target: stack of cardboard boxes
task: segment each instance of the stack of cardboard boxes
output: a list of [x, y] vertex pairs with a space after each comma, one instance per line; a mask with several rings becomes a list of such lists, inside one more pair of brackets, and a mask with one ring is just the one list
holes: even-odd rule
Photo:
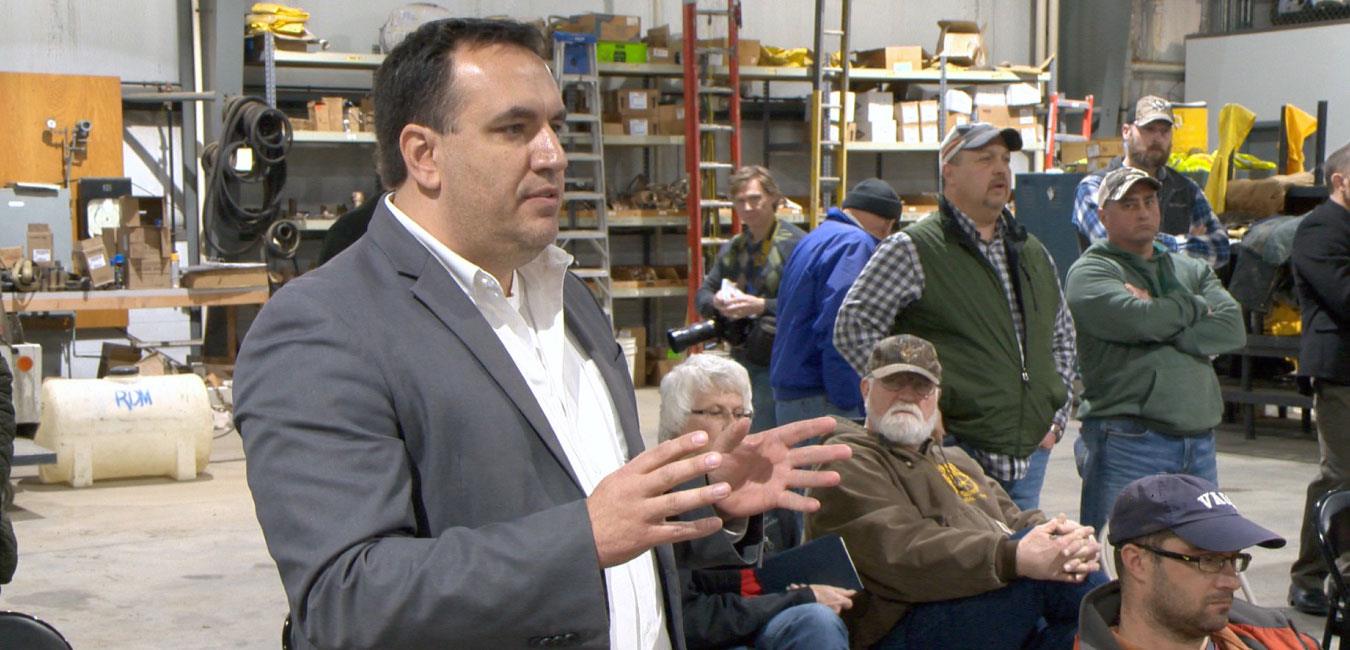
[[1039, 86], [1031, 82], [985, 87], [977, 93], [975, 100], [977, 121], [1019, 130], [1025, 147], [1030, 148], [1041, 145], [1043, 138], [1042, 120], [1037, 111], [1041, 98]]
[[604, 133], [642, 136], [651, 135], [684, 135], [684, 106], [676, 104], [659, 104], [660, 91], [655, 89], [620, 89], [607, 92], [604, 96]]
[[123, 198], [121, 227], [115, 228], [104, 228], [101, 235], [102, 247], [105, 255], [112, 256], [120, 252], [126, 260], [124, 285], [130, 289], [153, 288], [166, 288], [172, 286], [172, 248], [168, 230], [157, 224], [155, 217], [146, 214], [139, 206], [139, 200], [133, 197]]
[[869, 91], [856, 94], [856, 114], [857, 124], [855, 141], [885, 144], [894, 144], [897, 140], [897, 127], [894, 96], [891, 92]]
[[373, 100], [369, 97], [365, 97], [355, 103], [348, 101], [345, 97], [328, 96], [307, 102], [307, 116], [303, 118], [297, 117], [290, 118], [293, 130], [297, 131], [356, 132], [374, 132], [374, 111]]

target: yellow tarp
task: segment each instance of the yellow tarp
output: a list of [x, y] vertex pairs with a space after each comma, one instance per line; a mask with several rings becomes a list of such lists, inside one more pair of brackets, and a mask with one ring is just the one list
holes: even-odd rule
[[1238, 104], [1227, 104], [1221, 109], [1219, 121], [1219, 146], [1214, 155], [1214, 162], [1205, 189], [1205, 195], [1216, 214], [1223, 214], [1225, 206], [1225, 199], [1230, 172], [1229, 157], [1245, 142], [1255, 122], [1255, 114], [1250, 110]]
[[311, 15], [301, 8], [287, 6], [275, 3], [254, 3], [246, 19], [247, 35], [251, 35], [270, 31], [276, 34], [295, 37], [302, 37], [308, 34], [305, 27], [305, 23]]
[[1304, 171], [1304, 154], [1303, 149], [1306, 139], [1316, 132], [1318, 124], [1316, 118], [1291, 104], [1287, 104], [1283, 107], [1285, 132], [1283, 136], [1286, 142], [1287, 158], [1284, 162], [1284, 174], [1292, 174]]

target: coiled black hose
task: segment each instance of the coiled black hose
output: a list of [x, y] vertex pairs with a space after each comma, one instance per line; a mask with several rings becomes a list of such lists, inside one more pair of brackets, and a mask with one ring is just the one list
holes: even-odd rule
[[[264, 100], [253, 96], [232, 97], [227, 103], [220, 141], [208, 145], [203, 151], [203, 164], [207, 178], [207, 193], [205, 205], [205, 231], [207, 244], [213, 252], [221, 256], [230, 257], [241, 255], [256, 246], [279, 212], [281, 192], [286, 182], [286, 156], [292, 141], [292, 127], [284, 113], [267, 105]], [[241, 195], [242, 184], [261, 184], [262, 203], [256, 207], [242, 205]], [[237, 171], [233, 163], [238, 152], [245, 147], [251, 150], [253, 161], [251, 168], [245, 172]]]

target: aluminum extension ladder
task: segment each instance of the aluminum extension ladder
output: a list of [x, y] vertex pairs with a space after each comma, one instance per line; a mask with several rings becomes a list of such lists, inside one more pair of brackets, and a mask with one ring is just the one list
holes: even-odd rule
[[554, 33], [553, 71], [568, 111], [563, 132], [559, 134], [568, 160], [557, 243], [576, 258], [570, 271], [584, 280], [596, 296], [613, 326], [613, 297], [603, 149], [601, 85], [594, 34]]
[[[811, 120], [810, 145], [811, 156], [809, 202], [807, 208], [810, 227], [814, 228], [829, 207], [842, 203], [847, 185], [847, 126], [852, 120], [853, 107], [849, 106], [848, 93], [850, 86], [851, 63], [849, 59], [849, 28], [851, 9], [849, 0], [840, 0], [840, 21], [838, 29], [827, 29], [824, 24], [826, 0], [816, 0], [816, 16], [814, 42], [815, 56], [812, 63], [812, 92], [810, 100]], [[841, 63], [840, 67], [830, 66], [831, 55], [824, 44], [827, 37], [838, 39], [838, 53]], [[831, 101], [831, 94], [836, 92], [838, 99]]]

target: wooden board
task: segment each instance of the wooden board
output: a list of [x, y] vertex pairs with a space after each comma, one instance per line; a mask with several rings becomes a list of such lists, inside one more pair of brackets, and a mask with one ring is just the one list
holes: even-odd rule
[[265, 303], [269, 296], [268, 287], [255, 287], [228, 289], [171, 289], [114, 290], [85, 292], [69, 291], [63, 292], [7, 293], [3, 294], [3, 303], [6, 309], [13, 312], [67, 311], [140, 309], [148, 308], [245, 305]]
[[[71, 168], [71, 180], [86, 177], [120, 177], [124, 175], [122, 133], [123, 127], [120, 78], [113, 77], [0, 72], [0, 143], [0, 186], [16, 181], [61, 184], [63, 180], [63, 160], [59, 137], [54, 138], [46, 130], [47, 119], [55, 119], [59, 128], [72, 127], [76, 121], [89, 120], [92, 125], [85, 155], [76, 155]], [[77, 328], [104, 327], [126, 327], [129, 320], [125, 311], [83, 312], [77, 318]], [[79, 231], [72, 203], [72, 234]]]
[[85, 157], [77, 156], [71, 171], [72, 179], [87, 177], [121, 177], [123, 172], [121, 88], [119, 78], [107, 76], [87, 76], [0, 72], [0, 140], [6, 144], [0, 151], [0, 186], [15, 181], [63, 183], [62, 151], [59, 142], [46, 133], [46, 120], [55, 118], [60, 128], [71, 127], [76, 121], [89, 120], [92, 124]]

